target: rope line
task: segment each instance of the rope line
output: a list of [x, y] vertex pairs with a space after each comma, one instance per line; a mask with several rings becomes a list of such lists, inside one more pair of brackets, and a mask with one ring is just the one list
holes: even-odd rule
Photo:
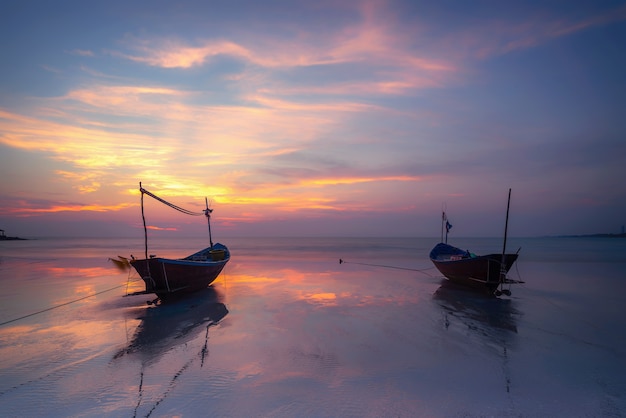
[[169, 202], [159, 197], [140, 186], [140, 190], [142, 194], [146, 194], [151, 197], [160, 202], [180, 212], [189, 215], [196, 216], [200, 216], [205, 215], [205, 211], [200, 212], [196, 212], [185, 209]]
[[426, 272], [426, 271], [434, 269], [434, 267], [432, 267], [424, 269], [417, 269], [400, 267], [394, 266], [375, 264], [364, 263], [356, 262], [352, 262], [346, 261], [342, 259], [338, 259], [340, 264], [347, 263], [367, 266], [378, 267], [389, 268], [403, 270], [414, 271], [419, 272], [426, 275], [430, 277], [436, 277], [431, 274]]
[[52, 310], [58, 308], [72, 304], [88, 298], [102, 294], [125, 286], [127, 285], [125, 284], [122, 285], [119, 285], [112, 288], [101, 291], [70, 301], [63, 303], [29, 314], [0, 323], [0, 327], [1, 326], [27, 318], [33, 316]]

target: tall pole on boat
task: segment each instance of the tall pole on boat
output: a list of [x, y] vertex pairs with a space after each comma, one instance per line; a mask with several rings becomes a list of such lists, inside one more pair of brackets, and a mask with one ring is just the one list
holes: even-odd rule
[[210, 241], [210, 245], [211, 251], [213, 248], [213, 244], [211, 232], [210, 219], [210, 214], [212, 211], [212, 209], [209, 209], [208, 204], [208, 200], [205, 196], [205, 202], [206, 208], [204, 211], [205, 215], [207, 218], [209, 234]]
[[[443, 234], [445, 218], [445, 211], [442, 211], [442, 215], [441, 230], [441, 242], [444, 242]], [[446, 243], [447, 241], [447, 235], [446, 237]]]
[[145, 255], [145, 259], [148, 259], [148, 254], [147, 235], [147, 230], [145, 217], [144, 212], [144, 189], [142, 188], [142, 184], [140, 181], [141, 202], [141, 210], [144, 229], [144, 235]]
[[504, 237], [502, 255], [501, 261], [500, 276], [500, 283], [503, 284], [506, 276], [506, 267], [505, 263], [506, 259], [506, 247], [508, 228], [509, 211], [510, 205], [511, 189], [509, 189], [507, 207], [505, 225]]

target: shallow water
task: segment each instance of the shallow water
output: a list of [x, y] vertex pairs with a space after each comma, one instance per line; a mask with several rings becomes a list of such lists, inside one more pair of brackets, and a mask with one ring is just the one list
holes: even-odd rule
[[[509, 249], [523, 248], [511, 275], [526, 282], [513, 288], [512, 298], [494, 299], [448, 284], [432, 267], [427, 254], [437, 239], [245, 239], [223, 240], [232, 251], [232, 259], [212, 287], [175, 303], [148, 305], [151, 295], [123, 297], [126, 292], [143, 288], [136, 275], [117, 271], [106, 258], [143, 252], [143, 240], [73, 239], [0, 242], [0, 411], [7, 416], [322, 416], [626, 416], [626, 322], [624, 316], [626, 281], [626, 240], [569, 238], [510, 239]], [[184, 256], [205, 245], [197, 239], [156, 242], [150, 252], [165, 256]], [[476, 252], [501, 252], [499, 239], [466, 239], [451, 243]]]

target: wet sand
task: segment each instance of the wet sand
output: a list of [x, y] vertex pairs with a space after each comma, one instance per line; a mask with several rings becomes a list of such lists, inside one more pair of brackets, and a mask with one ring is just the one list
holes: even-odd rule
[[[241, 241], [230, 246], [235, 256], [211, 288], [174, 303], [147, 305], [148, 295], [125, 297], [127, 276], [105, 261], [101, 253], [114, 256], [126, 247], [93, 250], [91, 243], [75, 243], [48, 253], [29, 243], [24, 251], [1, 249], [0, 270], [3, 289], [0, 323], [54, 306], [59, 307], [0, 326], [0, 410], [7, 416], [318, 416], [622, 416], [626, 414], [626, 377], [623, 262], [584, 260], [575, 263], [522, 255], [515, 272], [527, 282], [514, 288], [512, 298], [492, 299], [441, 280], [426, 257], [414, 257], [415, 251], [426, 250], [430, 241], [387, 241], [382, 252], [348, 251], [344, 242], [331, 250], [327, 244], [311, 247], [286, 242], [277, 252]], [[381, 264], [399, 266], [424, 272], [361, 265], [376, 256]], [[134, 280], [128, 291], [139, 290], [142, 284]], [[339, 255], [351, 262], [338, 264]]]

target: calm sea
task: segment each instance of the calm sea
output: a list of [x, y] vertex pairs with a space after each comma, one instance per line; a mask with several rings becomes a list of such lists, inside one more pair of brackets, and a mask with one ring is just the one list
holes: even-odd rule
[[[510, 238], [506, 249], [521, 253], [509, 276], [525, 282], [513, 287], [511, 298], [494, 299], [450, 284], [434, 269], [427, 256], [437, 238], [234, 238], [221, 240], [231, 249], [232, 259], [212, 287], [175, 303], [148, 305], [151, 295], [123, 296], [144, 286], [136, 274], [117, 270], [108, 257], [144, 255], [143, 239], [44, 239], [0, 242], [0, 416], [120, 416], [312, 417], [465, 416], [626, 416], [626, 238]], [[206, 246], [205, 239], [153, 239], [148, 253], [180, 258]], [[501, 239], [450, 239], [450, 243], [477, 253], [502, 251]]]

